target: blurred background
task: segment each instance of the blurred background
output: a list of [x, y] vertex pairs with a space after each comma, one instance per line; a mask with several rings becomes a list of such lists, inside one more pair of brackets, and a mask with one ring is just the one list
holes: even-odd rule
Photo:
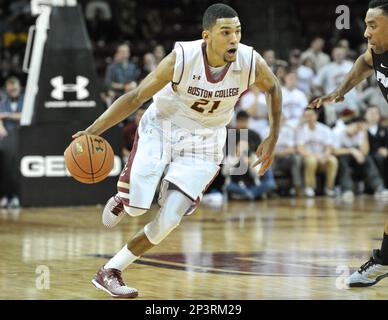
[[[118, 45], [124, 42], [130, 43], [131, 50], [130, 59], [141, 69], [144, 64], [144, 54], [149, 53], [156, 54], [158, 60], [162, 54], [159, 44], [167, 53], [171, 50], [175, 41], [198, 39], [201, 35], [202, 14], [208, 6], [218, 1], [202, 0], [147, 0], [141, 1], [127, 0], [95, 1], [79, 0], [83, 15], [92, 44], [98, 74], [102, 80], [105, 75], [106, 68], [112, 60]], [[334, 0], [313, 2], [305, 0], [241, 1], [228, 0], [222, 2], [232, 6], [239, 13], [243, 28], [242, 42], [254, 46], [260, 53], [269, 48], [275, 50], [277, 58], [287, 60], [290, 49], [298, 48], [304, 52], [316, 36], [324, 39], [323, 50], [328, 53], [343, 38], [348, 40], [350, 49], [356, 52], [363, 43], [364, 19], [367, 3], [359, 0], [338, 2]], [[5, 79], [11, 75], [19, 76], [24, 86], [27, 76], [21, 69], [27, 38], [28, 27], [34, 24], [36, 17], [31, 16], [30, 0], [9, 1], [0, 0], [0, 34], [1, 74], [0, 85], [4, 85]], [[350, 9], [351, 30], [339, 30], [335, 29], [336, 9], [338, 5], [348, 5]]]
[[[195, 40], [201, 37], [203, 13], [208, 6], [218, 1], [198, 0], [114, 0], [78, 0], [79, 10], [69, 14], [52, 9], [47, 44], [43, 51], [42, 65], [39, 69], [28, 49], [29, 73], [23, 68], [30, 27], [37, 23], [37, 14], [31, 11], [33, 0], [8, 1], [0, 0], [0, 144], [1, 178], [0, 207], [94, 204], [105, 199], [114, 189], [115, 181], [132, 147], [135, 132], [142, 114], [150, 102], [115, 128], [109, 141], [117, 141], [114, 147], [117, 158], [114, 172], [103, 186], [86, 187], [75, 182], [64, 173], [63, 162], [58, 158], [70, 140], [71, 133], [89, 124], [120, 95], [133, 89], [145, 78], [172, 49], [175, 41]], [[366, 1], [310, 1], [306, 0], [246, 1], [224, 1], [237, 10], [242, 24], [242, 42], [252, 46], [260, 53], [280, 80], [283, 87], [283, 124], [274, 165], [261, 180], [251, 172], [238, 177], [229, 174], [233, 161], [226, 157], [225, 167], [208, 191], [203, 203], [218, 206], [226, 198], [255, 200], [278, 196], [329, 197], [339, 196], [352, 201], [355, 194], [368, 193], [386, 197], [388, 143], [385, 126], [388, 122], [388, 106], [379, 92], [374, 77], [362, 83], [348, 94], [344, 102], [335, 106], [329, 104], [316, 113], [305, 110], [310, 100], [317, 96], [328, 93], [340, 83], [358, 56], [366, 50], [363, 22], [367, 8]], [[267, 110], [263, 93], [250, 90], [243, 94], [236, 108], [236, 115], [229, 128], [250, 130], [247, 143], [238, 146], [236, 156], [249, 162], [257, 145], [268, 133]], [[78, 89], [82, 81], [74, 83], [77, 70], [86, 64], [90, 64], [88, 83], [95, 112], [61, 109], [58, 104], [50, 105], [41, 97], [58, 85], [64, 92]], [[35, 68], [40, 71], [39, 91], [34, 103], [25, 100], [28, 74]], [[346, 4], [350, 10], [350, 29], [336, 29], [336, 7]], [[64, 68], [63, 75], [44, 77], [55, 61]], [[70, 192], [67, 199], [58, 185], [66, 189], [78, 188], [79, 199]], [[61, 143], [52, 142], [53, 131], [59, 140], [59, 131], [63, 132]], [[336, 151], [345, 148], [349, 151], [345, 158]], [[38, 180], [47, 192], [43, 198]], [[73, 68], [75, 73], [69, 77], [66, 70]], [[75, 24], [80, 24], [80, 29], [72, 28], [72, 18]], [[19, 128], [23, 113], [26, 117], [22, 123], [25, 128]], [[56, 143], [58, 149], [46, 151]], [[369, 146], [365, 150], [365, 139]], [[375, 172], [372, 177], [366, 173]]]

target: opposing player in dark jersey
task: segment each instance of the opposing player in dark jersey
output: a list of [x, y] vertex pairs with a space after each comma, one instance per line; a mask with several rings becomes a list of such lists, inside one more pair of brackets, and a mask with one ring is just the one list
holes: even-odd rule
[[[366, 29], [364, 35], [368, 40], [368, 50], [358, 58], [352, 69], [344, 80], [334, 92], [325, 96], [316, 99], [311, 103], [311, 107], [319, 108], [323, 104], [329, 102], [338, 102], [343, 100], [345, 94], [363, 80], [375, 73], [381, 91], [388, 104], [388, 0], [372, 0], [369, 4], [369, 8], [365, 17]], [[373, 250], [372, 257], [348, 278], [347, 282], [350, 287], [364, 287], [373, 285], [384, 278], [388, 276], [388, 220], [385, 221], [384, 236], [380, 250], [378, 249]]]

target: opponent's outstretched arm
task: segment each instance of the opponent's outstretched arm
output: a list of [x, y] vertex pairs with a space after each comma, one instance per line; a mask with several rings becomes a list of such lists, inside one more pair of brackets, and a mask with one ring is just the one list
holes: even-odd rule
[[152, 72], [141, 82], [137, 88], [121, 96], [102, 114], [84, 131], [80, 131], [73, 135], [73, 138], [86, 134], [100, 135], [105, 131], [123, 120], [136, 111], [141, 105], [152, 97], [156, 93], [160, 90], [173, 79], [175, 60], [175, 53], [172, 52], [162, 60], [156, 69]]
[[369, 49], [357, 59], [352, 68], [343, 81], [333, 92], [329, 94], [315, 99], [310, 103], [310, 107], [315, 108], [319, 108], [323, 104], [329, 102], [339, 102], [344, 100], [344, 95], [348, 92], [363, 80], [369, 77], [373, 74], [373, 66], [372, 55]]
[[274, 151], [276, 143], [278, 139], [280, 127], [280, 122], [282, 110], [282, 95], [281, 86], [279, 81], [268, 66], [262, 57], [257, 54], [256, 57], [256, 80], [254, 84], [261, 91], [265, 92], [268, 109], [270, 129], [268, 137], [264, 139], [258, 147], [256, 151], [258, 158], [252, 167], [262, 164], [260, 169], [258, 175], [262, 176], [271, 165], [274, 157]]

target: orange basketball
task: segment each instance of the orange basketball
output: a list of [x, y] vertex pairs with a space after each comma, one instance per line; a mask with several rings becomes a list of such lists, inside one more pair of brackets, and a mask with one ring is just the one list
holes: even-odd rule
[[81, 182], [91, 184], [99, 182], [105, 179], [109, 174], [113, 167], [114, 161], [114, 153], [109, 143], [102, 137], [94, 135], [83, 135], [73, 140], [64, 153], [66, 165], [72, 177]]

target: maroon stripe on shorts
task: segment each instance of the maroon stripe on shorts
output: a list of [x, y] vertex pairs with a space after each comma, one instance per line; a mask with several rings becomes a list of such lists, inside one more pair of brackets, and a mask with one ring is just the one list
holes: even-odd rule
[[[133, 147], [129, 155], [126, 165], [125, 165], [119, 178], [119, 181], [129, 184], [130, 184], [130, 176], [133, 162], [137, 151], [139, 138], [138, 135], [138, 130], [136, 130], [135, 135]], [[129, 190], [125, 188], [121, 187], [117, 187], [117, 190], [121, 192], [129, 192]], [[128, 204], [124, 202], [125, 205], [129, 205]], [[122, 199], [123, 201], [126, 199]]]
[[119, 187], [118, 185], [117, 190], [120, 192], [125, 193], [129, 191], [129, 189], [124, 187]]

